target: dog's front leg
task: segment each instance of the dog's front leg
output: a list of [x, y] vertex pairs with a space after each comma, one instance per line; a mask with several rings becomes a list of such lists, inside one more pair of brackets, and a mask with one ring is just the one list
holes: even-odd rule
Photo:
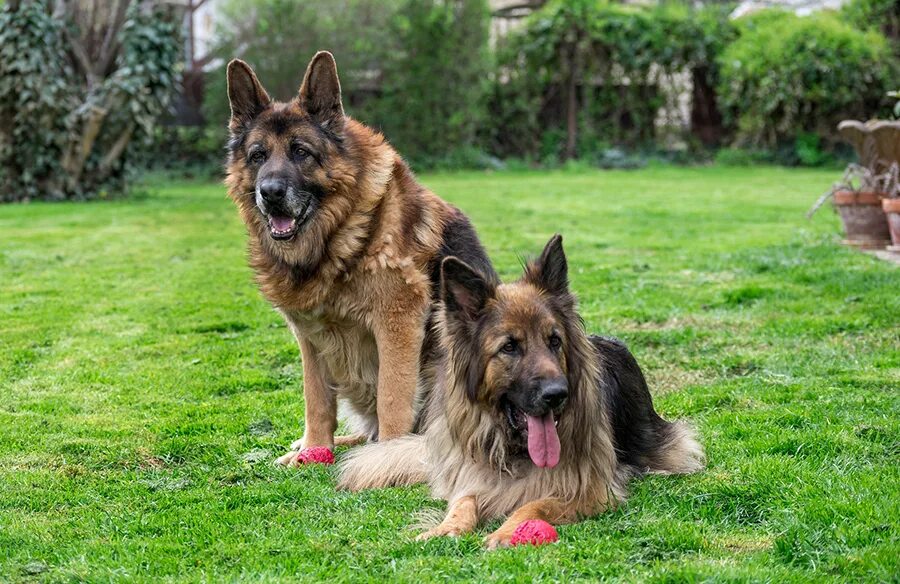
[[523, 522], [529, 520], [542, 520], [552, 524], [568, 523], [574, 521], [578, 515], [574, 506], [555, 498], [543, 498], [524, 504], [511, 515], [498, 529], [486, 538], [485, 544], [488, 549], [495, 549], [499, 547], [506, 547], [510, 545], [510, 540], [517, 527]]
[[299, 341], [303, 365], [305, 413], [305, 429], [303, 439], [291, 445], [291, 451], [281, 457], [276, 461], [280, 464], [290, 465], [296, 463], [298, 451], [308, 447], [322, 446], [334, 450], [334, 435], [337, 425], [337, 414], [336, 397], [330, 387], [325, 383], [315, 348], [306, 340], [301, 337]]
[[444, 520], [438, 525], [416, 537], [416, 541], [423, 541], [434, 537], [443, 536], [457, 537], [462, 534], [470, 532], [475, 529], [478, 523], [478, 514], [475, 496], [465, 496], [452, 503]]
[[378, 440], [387, 440], [409, 433], [413, 426], [415, 401], [418, 381], [420, 356], [424, 333], [422, 319], [413, 314], [394, 311], [376, 324], [374, 331], [379, 359], [376, 404], [378, 423]]

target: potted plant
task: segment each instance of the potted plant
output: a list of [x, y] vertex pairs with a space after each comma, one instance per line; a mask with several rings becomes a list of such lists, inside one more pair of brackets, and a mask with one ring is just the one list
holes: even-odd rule
[[843, 224], [845, 235], [844, 243], [866, 249], [879, 249], [891, 244], [891, 239], [885, 207], [883, 201], [897, 197], [898, 169], [900, 165], [900, 121], [872, 121], [865, 123], [854, 121], [844, 121], [839, 124], [838, 129], [842, 137], [854, 147], [861, 163], [849, 165], [842, 180], [818, 200], [809, 214], [811, 216], [827, 199], [831, 197]]
[[[887, 217], [892, 244], [888, 249], [894, 252], [900, 252], [900, 178], [898, 178], [897, 165], [893, 165], [893, 182], [894, 188], [887, 198], [882, 200], [882, 207]], [[894, 109], [894, 117], [900, 119], [900, 91], [889, 92], [890, 96], [897, 99]]]
[[892, 168], [891, 182], [888, 186], [887, 192], [888, 196], [882, 199], [882, 209], [886, 215], [892, 244], [887, 247], [888, 250], [894, 252], [900, 252], [900, 175], [900, 168], [895, 164]]
[[845, 235], [843, 243], [863, 249], [882, 249], [890, 243], [890, 236], [887, 218], [881, 202], [888, 198], [883, 185], [887, 178], [881, 175], [874, 175], [870, 169], [852, 163], [847, 169], [842, 180], [834, 186], [831, 193], [835, 208], [842, 221]]

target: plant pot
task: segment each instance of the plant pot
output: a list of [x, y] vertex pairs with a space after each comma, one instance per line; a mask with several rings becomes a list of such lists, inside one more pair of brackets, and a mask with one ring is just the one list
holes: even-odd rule
[[886, 199], [883, 193], [870, 192], [838, 191], [834, 194], [834, 203], [842, 221], [846, 238], [843, 243], [866, 249], [882, 249], [891, 243], [889, 230], [886, 216], [882, 206], [882, 201]]
[[893, 245], [888, 246], [889, 251], [900, 252], [900, 198], [886, 198], [882, 200], [882, 207], [887, 217], [891, 239]]

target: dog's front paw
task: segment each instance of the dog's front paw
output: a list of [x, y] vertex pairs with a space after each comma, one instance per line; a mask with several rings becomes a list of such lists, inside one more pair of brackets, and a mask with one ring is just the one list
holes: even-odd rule
[[292, 445], [291, 450], [287, 453], [276, 459], [275, 464], [279, 465], [288, 466], [292, 465], [296, 459], [299, 450], [295, 450]]
[[303, 449], [304, 445], [304, 438], [301, 437], [293, 442], [290, 446], [290, 450], [295, 452], [300, 450]]
[[487, 550], [494, 550], [500, 548], [510, 547], [512, 534], [507, 532], [501, 528], [491, 534], [485, 538], [484, 543]]
[[458, 527], [451, 525], [440, 524], [416, 536], [416, 541], [425, 541], [437, 537], [457, 537], [463, 533]]
[[335, 461], [334, 454], [330, 448], [322, 446], [318, 447], [304, 448], [298, 451], [293, 450], [275, 460], [277, 464], [288, 466], [299, 466], [307, 464], [333, 464]]

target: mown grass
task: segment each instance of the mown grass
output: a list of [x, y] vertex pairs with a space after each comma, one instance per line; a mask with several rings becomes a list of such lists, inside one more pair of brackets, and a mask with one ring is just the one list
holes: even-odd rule
[[417, 544], [407, 528], [421, 508], [442, 508], [422, 487], [351, 494], [334, 492], [333, 468], [276, 469], [270, 460], [302, 433], [302, 367], [289, 331], [256, 291], [245, 263], [245, 236], [235, 212], [219, 184], [152, 182], [132, 200], [85, 204], [34, 204], [0, 209], [0, 581], [279, 581], [591, 580], [716, 581], [817, 581], [827, 578], [897, 582], [900, 565], [900, 270], [837, 245], [837, 220], [826, 209], [808, 223], [802, 212], [834, 179], [833, 172], [777, 169], [655, 168], [633, 172], [467, 173], [423, 176], [423, 182], [470, 214], [503, 276], [519, 274], [518, 255], [537, 252], [554, 231], [563, 233], [588, 329], [625, 338], [649, 375], [659, 411], [671, 418], [689, 418], [698, 426], [709, 455], [709, 470], [690, 477], [652, 477], [636, 483], [625, 508], [561, 529], [558, 546], [484, 552], [479, 535]]

